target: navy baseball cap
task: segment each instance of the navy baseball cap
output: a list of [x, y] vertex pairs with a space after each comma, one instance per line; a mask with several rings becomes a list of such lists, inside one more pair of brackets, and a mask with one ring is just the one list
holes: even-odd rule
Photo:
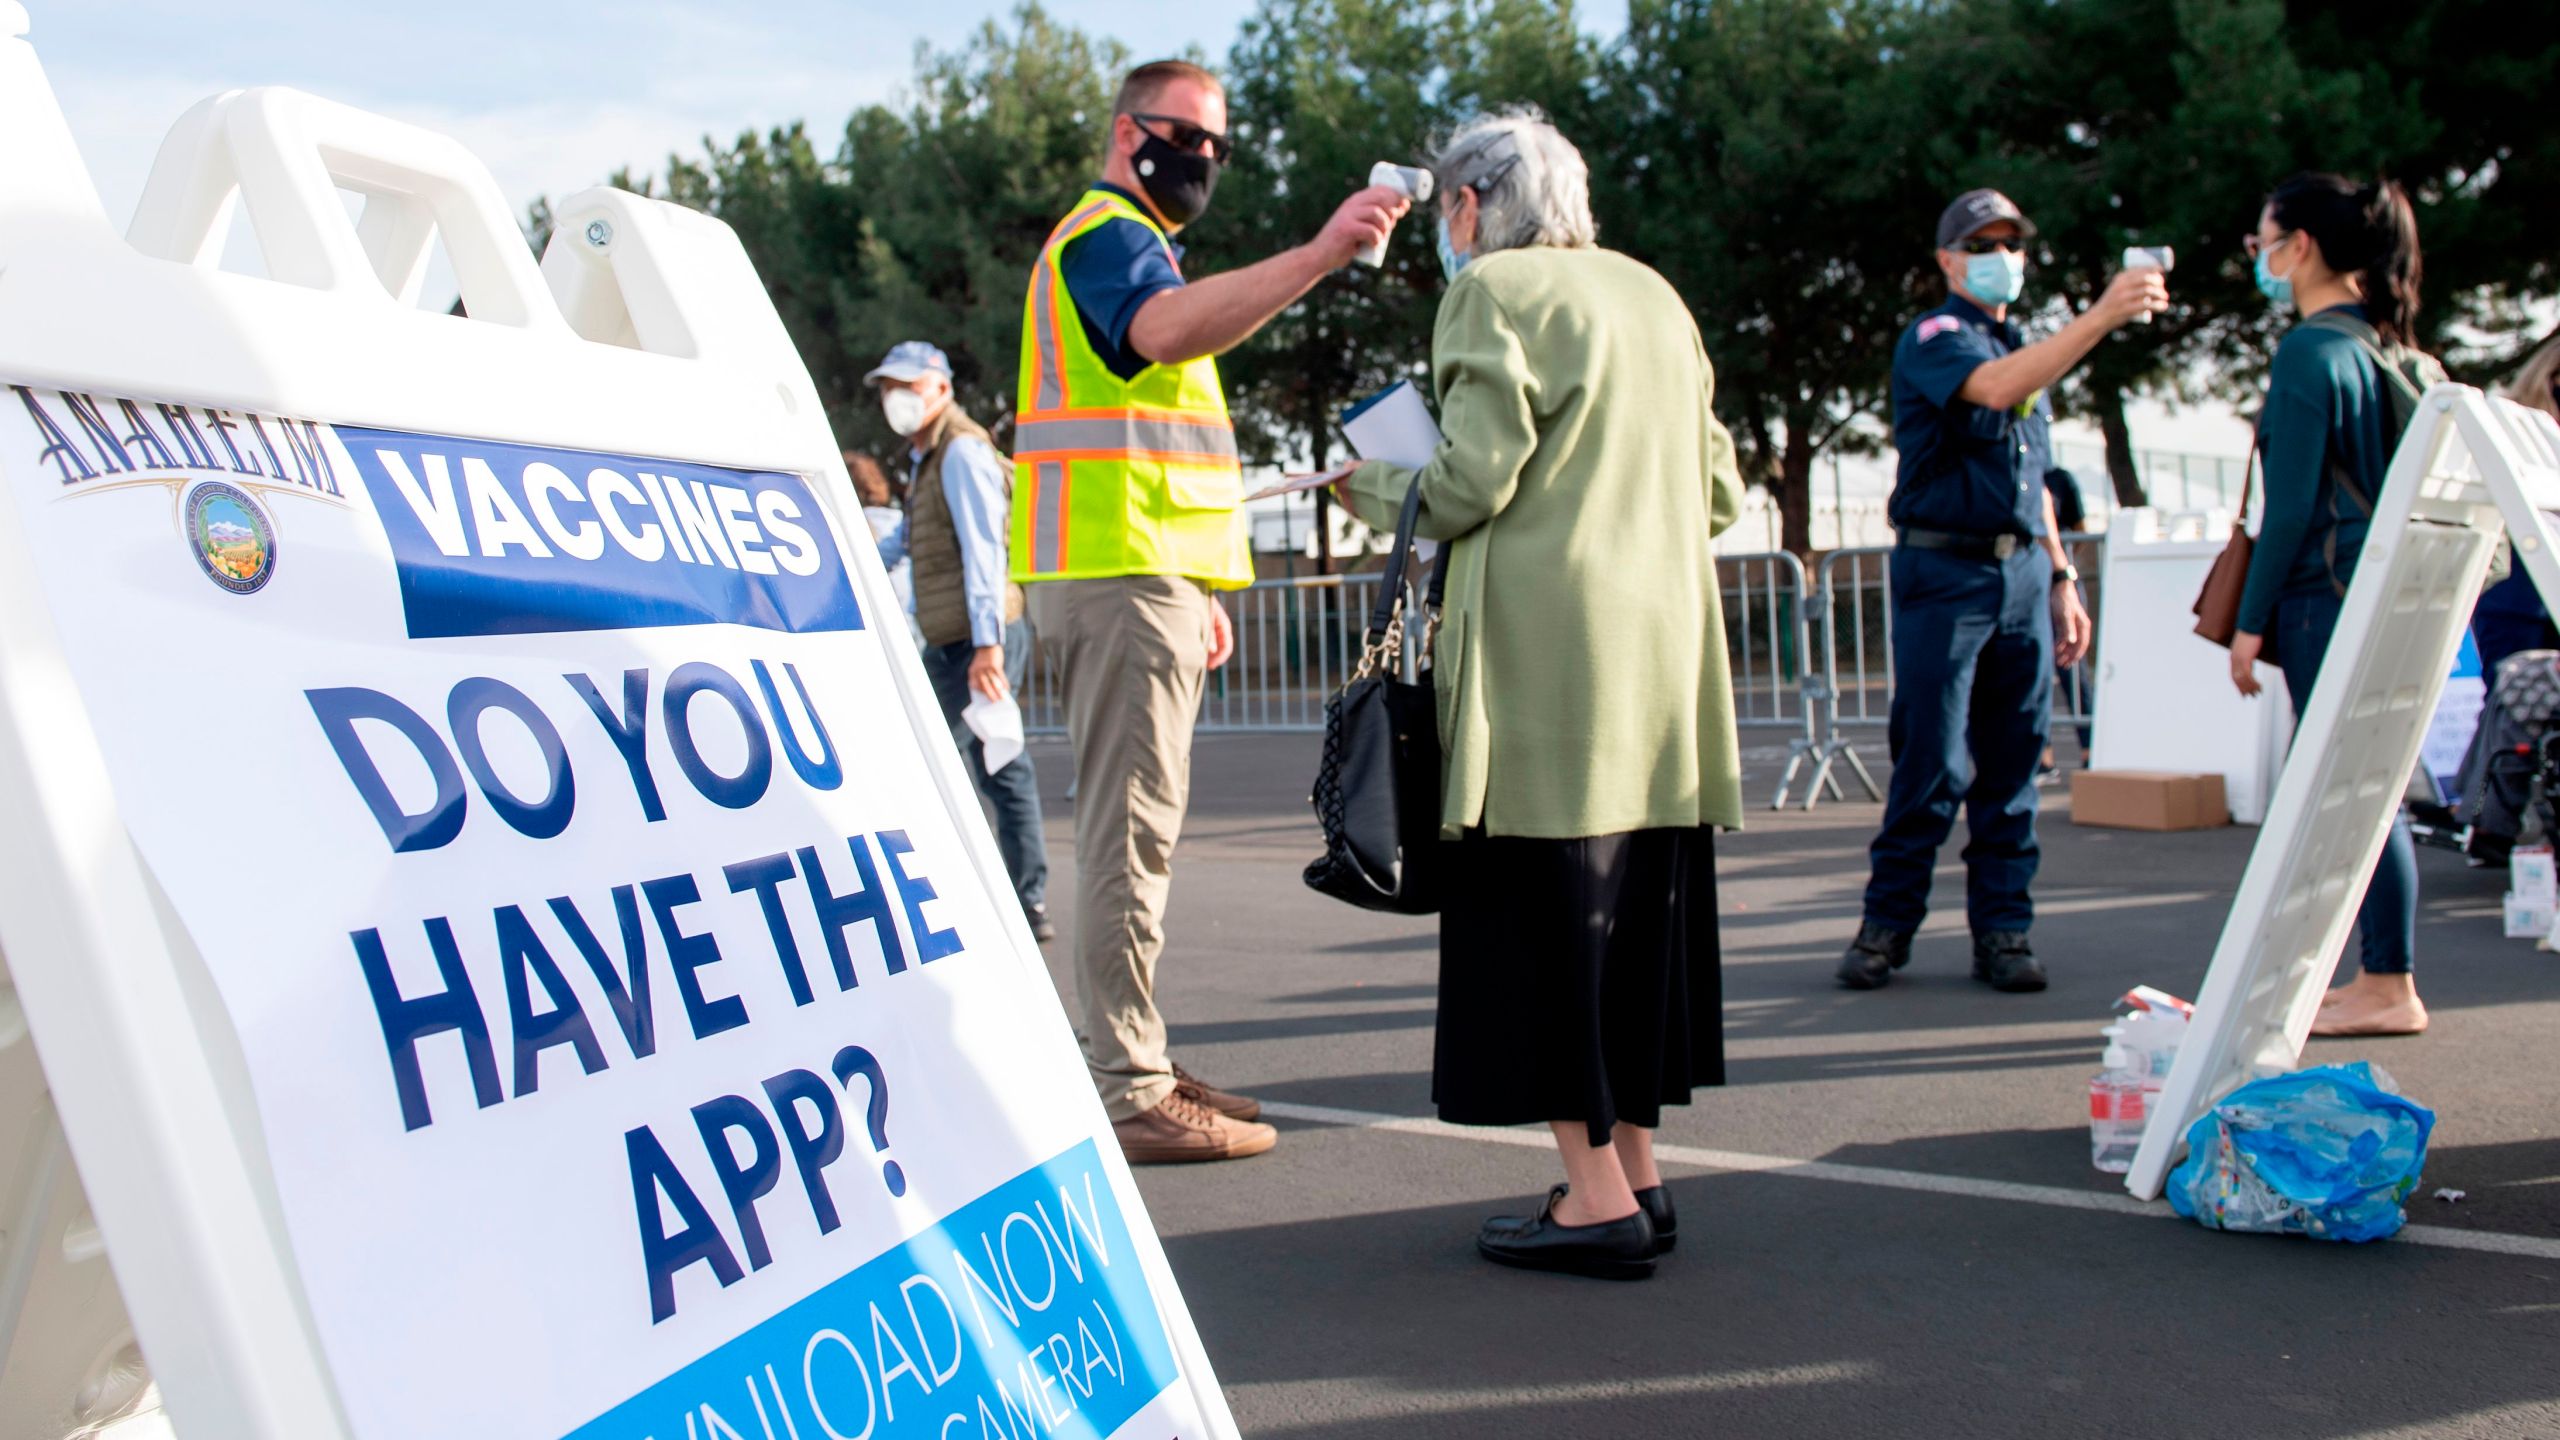
[[2034, 225], [2008, 197], [1994, 189], [1980, 188], [1961, 194], [1943, 211], [1937, 226], [1936, 248], [1948, 249], [1992, 224], [2005, 220], [2017, 224], [2023, 236], [2032, 238], [2036, 232]]
[[928, 341], [907, 341], [894, 346], [880, 364], [863, 377], [866, 385], [884, 378], [910, 383], [927, 374], [938, 374], [947, 380], [952, 378], [952, 368], [945, 352]]

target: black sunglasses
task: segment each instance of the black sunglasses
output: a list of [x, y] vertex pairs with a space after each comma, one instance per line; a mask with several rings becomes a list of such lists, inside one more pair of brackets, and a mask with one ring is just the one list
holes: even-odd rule
[[2021, 237], [1970, 237], [1958, 243], [1955, 248], [1963, 253], [1974, 255], [1988, 254], [1998, 250], [2022, 254], [2026, 248], [2026, 241]]
[[1228, 162], [1233, 152], [1233, 143], [1227, 135], [1172, 116], [1146, 113], [1132, 113], [1130, 118], [1142, 126], [1150, 122], [1166, 126], [1166, 133], [1158, 136], [1179, 151], [1195, 154], [1203, 143], [1210, 145], [1213, 158], [1220, 164]]

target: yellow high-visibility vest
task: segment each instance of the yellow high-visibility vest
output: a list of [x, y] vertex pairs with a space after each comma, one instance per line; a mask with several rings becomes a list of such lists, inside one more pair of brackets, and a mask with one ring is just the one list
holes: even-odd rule
[[1016, 582], [1142, 575], [1184, 576], [1220, 589], [1241, 588], [1253, 580], [1237, 449], [1214, 358], [1148, 366], [1126, 381], [1111, 372], [1091, 345], [1061, 273], [1060, 256], [1068, 242], [1115, 218], [1138, 221], [1165, 244], [1164, 230], [1143, 209], [1113, 192], [1090, 190], [1047, 240], [1032, 273], [1026, 298], [1013, 451], [1016, 468], [1011, 524], [1011, 574]]

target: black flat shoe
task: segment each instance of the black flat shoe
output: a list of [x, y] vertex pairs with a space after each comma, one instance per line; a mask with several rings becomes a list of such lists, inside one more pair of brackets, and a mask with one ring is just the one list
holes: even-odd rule
[[1872, 990], [1882, 988], [1890, 981], [1892, 972], [1909, 964], [1913, 932], [1900, 931], [1869, 922], [1862, 924], [1843, 956], [1836, 973], [1839, 985], [1854, 990]]
[[1566, 1190], [1561, 1186], [1550, 1192], [1547, 1204], [1533, 1217], [1495, 1217], [1480, 1228], [1478, 1252], [1491, 1261], [1511, 1267], [1617, 1280], [1650, 1278], [1655, 1268], [1655, 1235], [1643, 1207], [1626, 1217], [1594, 1225], [1569, 1226], [1555, 1221], [1551, 1212]]
[[[1654, 1253], [1657, 1257], [1675, 1250], [1677, 1241], [1677, 1216], [1666, 1186], [1657, 1185], [1634, 1191], [1635, 1199], [1653, 1227], [1655, 1238]], [[1498, 1236], [1516, 1236], [1538, 1223], [1538, 1216], [1497, 1216], [1484, 1221], [1480, 1234]], [[1548, 1193], [1547, 1208], [1551, 1209], [1569, 1193], [1569, 1185], [1559, 1183]]]
[[1496, 1216], [1486, 1219], [1480, 1227], [1480, 1238], [1516, 1236], [1538, 1226], [1546, 1212], [1551, 1210], [1569, 1194], [1570, 1186], [1566, 1182], [1552, 1186], [1540, 1213], [1531, 1215]]
[[1677, 1246], [1677, 1219], [1672, 1200], [1665, 1186], [1657, 1185], [1634, 1191], [1635, 1198], [1653, 1228], [1655, 1239], [1654, 1253], [1658, 1256], [1669, 1253]]

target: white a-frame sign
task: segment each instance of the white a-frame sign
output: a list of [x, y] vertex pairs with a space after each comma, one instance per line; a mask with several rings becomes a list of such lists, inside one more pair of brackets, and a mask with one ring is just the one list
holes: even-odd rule
[[2159, 1196], [2191, 1123], [2242, 1082], [2294, 1067], [2354, 921], [2364, 886], [2384, 842], [2501, 534], [2513, 535], [2515, 556], [2545, 597], [2559, 597], [2560, 427], [2547, 414], [2448, 383], [2430, 390], [2395, 455], [2332, 642], [2197, 1001], [2195, 1018], [2127, 1178], [2127, 1188], [2141, 1199]]
[[[467, 1436], [640, 1440], [1232, 1436], [1232, 1421], [1085, 1071], [867, 535], [837, 513], [847, 482], [816, 393], [734, 235], [704, 216], [607, 188], [570, 197], [538, 270], [487, 171], [449, 139], [284, 90], [233, 91], [190, 110], [166, 142], [128, 237], [111, 231], [29, 44], [25, 10], [0, 0], [0, 932], [0, 1435], [53, 1435], [113, 1417], [150, 1372], [185, 1440], [447, 1440]], [[441, 236], [470, 318], [414, 307], [431, 242]], [[225, 274], [216, 262], [235, 207], [246, 208], [268, 275]]]

